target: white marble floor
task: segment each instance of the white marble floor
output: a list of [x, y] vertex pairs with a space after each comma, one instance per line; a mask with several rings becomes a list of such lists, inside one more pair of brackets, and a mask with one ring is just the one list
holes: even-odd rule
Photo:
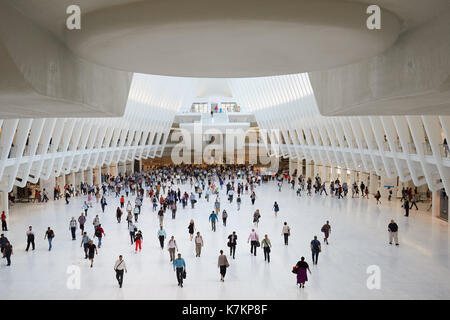
[[[286, 184], [279, 193], [275, 184], [270, 183], [257, 188], [257, 202], [253, 208], [248, 195], [244, 195], [241, 210], [237, 212], [235, 201], [231, 206], [226, 201], [225, 193], [221, 191], [222, 205], [229, 213], [227, 227], [218, 222], [217, 232], [212, 232], [207, 219], [214, 203], [201, 200], [195, 210], [179, 208], [175, 221], [166, 215], [165, 226], [168, 236], [174, 235], [187, 264], [187, 277], [184, 288], [178, 288], [167, 250], [161, 250], [156, 235], [159, 221], [151, 209], [150, 200], [146, 199], [138, 225], [144, 234], [143, 251], [136, 255], [130, 243], [126, 223], [117, 224], [114, 212], [119, 202], [117, 198], [109, 197], [107, 210], [102, 214], [98, 203], [88, 213], [87, 229], [92, 236], [92, 220], [95, 214], [99, 214], [106, 236], [92, 269], [84, 258], [78, 233], [76, 242], [71, 240], [69, 222], [71, 216], [79, 217], [83, 197], [72, 199], [70, 205], [65, 205], [64, 200], [50, 202], [46, 204], [18, 204], [11, 208], [9, 220], [9, 231], [5, 233], [12, 243], [15, 251], [12, 257], [12, 266], [7, 267], [5, 259], [0, 260], [0, 299], [446, 299], [450, 298], [449, 224], [431, 216], [429, 212], [412, 210], [409, 218], [404, 217], [398, 201], [376, 205], [374, 199], [340, 199], [316, 196], [298, 198]], [[263, 217], [257, 230], [261, 237], [267, 233], [273, 245], [270, 264], [266, 263], [260, 250], [256, 257], [251, 256], [247, 239], [252, 226], [252, 213], [258, 207]], [[221, 248], [227, 253], [226, 236], [235, 230], [239, 238], [235, 260], [231, 259], [225, 282], [221, 283], [216, 259]], [[323, 241], [320, 229], [325, 220], [329, 220], [332, 227], [329, 246], [324, 245], [317, 265], [312, 266], [309, 244], [315, 234]], [[313, 270], [305, 289], [297, 289], [295, 276], [290, 270], [303, 254]], [[203, 235], [205, 246], [200, 258], [195, 257], [194, 243], [189, 241], [187, 226], [191, 217], [195, 220], [197, 228]], [[118, 289], [113, 266], [119, 254], [123, 254], [129, 268], [122, 289]], [[381, 289], [369, 290], [365, 284], [369, 275], [365, 271], [370, 264], [379, 266], [381, 273]], [[399, 223], [399, 247], [388, 245], [387, 226], [392, 217]], [[72, 265], [80, 267], [80, 289], [69, 289], [66, 284], [68, 280], [67, 268]], [[25, 252], [27, 225], [32, 225], [36, 233], [37, 250]], [[53, 250], [49, 253], [44, 234], [48, 225], [54, 229], [56, 236], [53, 243]], [[284, 220], [292, 227], [289, 247], [284, 246], [281, 231]], [[274, 200], [280, 204], [280, 213], [276, 218], [271, 210]], [[187, 185], [180, 190], [191, 188]]]

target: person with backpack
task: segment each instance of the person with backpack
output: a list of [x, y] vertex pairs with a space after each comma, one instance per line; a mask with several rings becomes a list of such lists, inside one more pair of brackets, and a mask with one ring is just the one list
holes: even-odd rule
[[326, 221], [326, 224], [323, 225], [321, 229], [321, 233], [322, 231], [324, 234], [324, 243], [329, 244], [328, 242], [328, 238], [331, 231], [331, 226], [329, 225], [329, 221]]
[[122, 288], [124, 272], [127, 273], [126, 263], [125, 262], [122, 255], [119, 255], [119, 259], [115, 262], [114, 269], [114, 270], [116, 273], [116, 278], [118, 282], [119, 286], [119, 288]]
[[49, 247], [49, 249], [47, 250], [51, 251], [52, 247], [52, 242], [55, 235], [54, 234], [53, 230], [49, 227], [48, 228], [44, 236], [44, 240], [47, 239], [48, 239]]
[[287, 222], [284, 222], [284, 224], [282, 230], [282, 234], [284, 238], [284, 244], [287, 245], [288, 245], [288, 239], [290, 235], [290, 228], [287, 224]]
[[82, 240], [80, 246], [81, 247], [83, 247], [83, 250], [85, 254], [85, 259], [89, 258], [88, 257], [88, 249], [89, 243], [91, 240], [87, 234], [87, 232], [84, 232], [83, 235]]
[[35, 250], [35, 246], [34, 237], [35, 239], [34, 233], [32, 229], [32, 226], [29, 226], [29, 228], [26, 233], [27, 237], [27, 244], [26, 251], [30, 250], [29, 249], [30, 243], [32, 246], [32, 250]]
[[105, 234], [103, 228], [102, 229], [101, 224], [99, 224], [97, 228], [95, 230], [95, 235], [98, 239], [98, 248], [101, 248], [102, 241], [102, 237], [106, 235]]
[[72, 240], [76, 240], [76, 234], [77, 222], [74, 217], [72, 217], [69, 223], [69, 230], [71, 231], [72, 239]]

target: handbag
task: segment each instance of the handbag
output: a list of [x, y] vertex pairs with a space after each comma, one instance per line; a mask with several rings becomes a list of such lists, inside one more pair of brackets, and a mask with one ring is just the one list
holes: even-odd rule
[[256, 247], [260, 247], [260, 242], [258, 240], [256, 243]]
[[292, 273], [297, 274], [298, 273], [298, 269], [297, 266], [294, 266], [292, 270]]
[[186, 279], [186, 270], [183, 270], [182, 275], [183, 279]]
[[227, 246], [230, 247], [231, 247], [231, 246], [230, 242], [227, 242]]

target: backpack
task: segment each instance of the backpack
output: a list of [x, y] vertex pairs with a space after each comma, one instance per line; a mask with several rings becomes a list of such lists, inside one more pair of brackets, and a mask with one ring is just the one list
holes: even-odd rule
[[99, 228], [98, 227], [95, 231], [95, 236], [100, 237], [101, 237], [101, 229]]

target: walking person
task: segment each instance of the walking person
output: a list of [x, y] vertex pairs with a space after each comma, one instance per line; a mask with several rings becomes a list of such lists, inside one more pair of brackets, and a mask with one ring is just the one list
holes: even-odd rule
[[78, 219], [79, 226], [81, 231], [81, 235], [83, 235], [84, 231], [84, 225], [86, 221], [86, 216], [85, 218], [84, 213], [81, 213], [81, 214]]
[[76, 240], [76, 236], [77, 222], [74, 217], [72, 217], [69, 223], [69, 230], [71, 231], [72, 239], [72, 240]]
[[135, 236], [137, 229], [137, 228], [133, 223], [132, 221], [131, 221], [128, 227], [130, 235], [131, 244], [132, 246], [135, 241]]
[[270, 258], [271, 246], [272, 246], [267, 234], [266, 234], [263, 240], [261, 241], [261, 245], [263, 249], [264, 253], [264, 259], [268, 261], [269, 264], [270, 262]]
[[98, 215], [97, 214], [93, 221], [94, 233], [95, 231], [100, 224], [100, 220]]
[[409, 208], [409, 202], [407, 198], [405, 198], [403, 205], [404, 211], [405, 209], [405, 214], [404, 216], [408, 217], [409, 215], [410, 206]]
[[3, 255], [3, 251], [5, 247], [7, 242], [9, 242], [9, 240], [3, 235], [5, 234], [1, 234], [0, 237], [0, 251]]
[[8, 231], [7, 226], [6, 216], [5, 211], [2, 211], [1, 217], [2, 231]]
[[7, 266], [10, 266], [11, 264], [11, 256], [13, 253], [13, 248], [11, 244], [7, 241], [4, 246], [3, 251], [2, 249], [3, 256], [7, 261]]
[[238, 212], [240, 210], [241, 202], [241, 200], [242, 202], [241, 197], [239, 193], [236, 200], [237, 204], [237, 208]]
[[81, 242], [80, 247], [83, 247], [83, 250], [85, 254], [85, 259], [88, 259], [88, 249], [89, 243], [91, 240], [87, 234], [87, 232], [84, 232], [82, 238]]
[[398, 238], [398, 226], [393, 219], [391, 221], [388, 226], [389, 238], [389, 244], [392, 244], [393, 241], [395, 241], [395, 245], [397, 246], [399, 245]]
[[190, 240], [191, 241], [192, 241], [194, 232], [195, 224], [194, 226], [194, 221], [195, 220], [191, 219], [189, 225], [188, 224], [188, 229]]
[[237, 242], [237, 236], [235, 231], [233, 231], [233, 233], [228, 236], [228, 241], [227, 245], [230, 249], [230, 255], [234, 260], [235, 258], [235, 254]]
[[134, 221], [137, 222], [138, 222], [138, 217], [140, 213], [140, 207], [136, 205], [133, 211], [134, 215]]
[[250, 242], [251, 246], [251, 254], [255, 254], [253, 255], [256, 256], [256, 248], [259, 247], [259, 237], [257, 233], [256, 233], [254, 229], [252, 229], [252, 231], [249, 236], [248, 238], [248, 242]]
[[183, 287], [183, 278], [187, 277], [186, 276], [186, 265], [184, 259], [182, 258], [180, 253], [178, 253], [178, 255], [177, 259], [174, 259], [173, 264], [174, 270], [176, 273], [177, 280], [178, 282], [178, 286]]
[[29, 228], [26, 233], [27, 237], [27, 244], [26, 251], [30, 250], [29, 249], [30, 243], [32, 246], [32, 250], [35, 250], [35, 243], [34, 241], [35, 237], [33, 229], [32, 231], [32, 226], [29, 226]]
[[311, 275], [311, 269], [310, 271], [309, 266], [306, 262], [304, 257], [301, 257], [301, 260], [297, 262], [297, 263], [294, 270], [296, 270], [295, 272], [297, 275], [297, 286], [298, 284], [300, 288], [304, 288], [304, 285], [307, 280], [308, 282], [307, 273], [308, 270]]
[[106, 235], [105, 234], [103, 228], [102, 229], [101, 225], [100, 223], [96, 229], [95, 228], [95, 232], [94, 234], [98, 239], [98, 248], [101, 248], [102, 241], [102, 237]]
[[213, 210], [209, 217], [209, 221], [211, 222], [212, 230], [213, 231], [215, 232], [216, 230], [216, 222], [218, 219], [217, 215]]
[[196, 257], [200, 257], [201, 253], [201, 250], [204, 245], [204, 242], [202, 236], [201, 237], [200, 232], [197, 232], [197, 234], [194, 240], [196, 252]]
[[96, 246], [91, 239], [89, 242], [86, 250], [88, 254], [88, 258], [90, 261], [91, 262], [90, 266], [92, 269], [93, 265], [94, 257], [96, 255], [98, 255], [97, 247]]
[[123, 213], [121, 209], [118, 207], [117, 206], [116, 213], [116, 218], [118, 223], [122, 222], [121, 221], [121, 217]]
[[226, 226], [226, 223], [228, 215], [227, 211], [224, 209], [222, 213], [222, 216], [223, 226]]
[[105, 208], [107, 204], [106, 200], [104, 196], [103, 195], [100, 201], [101, 206], [102, 210], [103, 214], [105, 210]]
[[382, 202], [380, 200], [381, 196], [380, 191], [378, 190], [375, 196], [376, 202], [378, 204]]
[[160, 226], [163, 226], [164, 215], [164, 211], [162, 207], [161, 207], [158, 212], [158, 217]]
[[216, 215], [217, 214], [218, 214], [220, 210], [220, 202], [218, 197], [217, 197], [214, 204], [215, 208]]
[[139, 251], [140, 253], [142, 248], [143, 236], [141, 230], [140, 230], [136, 233], [135, 240], [135, 252], [136, 254], [139, 247]]
[[226, 256], [223, 254], [223, 250], [220, 250], [220, 254], [218, 258], [218, 266], [220, 270], [221, 280], [223, 283], [225, 277], [227, 268], [229, 267], [229, 263]]
[[318, 258], [319, 254], [321, 251], [321, 245], [319, 240], [317, 240], [317, 236], [314, 236], [314, 239], [311, 241], [310, 246], [312, 252], [312, 256], [313, 264], [317, 264], [318, 262]]
[[273, 204], [273, 208], [275, 216], [277, 216], [277, 215], [279, 211], [279, 206], [277, 202], [275, 200], [274, 206]]
[[160, 228], [157, 233], [157, 237], [158, 237], [160, 243], [161, 249], [164, 249], [164, 242], [166, 237], [166, 233], [162, 226], [160, 226]]
[[123, 259], [122, 255], [119, 255], [119, 259], [115, 262], [114, 269], [114, 270], [116, 273], [116, 278], [118, 282], [119, 286], [119, 288], [122, 288], [124, 272], [127, 273], [126, 263], [125, 262]]
[[44, 236], [44, 240], [47, 239], [48, 239], [49, 247], [48, 251], [51, 251], [52, 247], [52, 242], [55, 235], [54, 234], [53, 230], [49, 227], [48, 228]]
[[418, 209], [418, 207], [416, 203], [417, 201], [417, 194], [414, 194], [411, 198], [411, 205], [409, 209], [411, 210], [413, 207], [414, 205], [417, 211]]
[[173, 235], [172, 237], [171, 235], [171, 239], [167, 242], [169, 243], [167, 244], [170, 257], [170, 262], [174, 261], [175, 259], [175, 250], [178, 251], [177, 243], [176, 242]]
[[253, 219], [253, 223], [254, 223], [256, 227], [258, 227], [259, 221], [259, 220], [261, 216], [259, 209], [258, 209], [254, 212]]
[[324, 234], [324, 243], [329, 244], [328, 241], [329, 234], [331, 233], [331, 226], [329, 225], [329, 221], [326, 221], [326, 224], [323, 225], [321, 229], [321, 233], [322, 231]]
[[290, 235], [290, 228], [287, 223], [288, 222], [284, 222], [284, 224], [282, 230], [282, 234], [284, 238], [284, 243], [287, 247], [288, 243], [288, 239]]

